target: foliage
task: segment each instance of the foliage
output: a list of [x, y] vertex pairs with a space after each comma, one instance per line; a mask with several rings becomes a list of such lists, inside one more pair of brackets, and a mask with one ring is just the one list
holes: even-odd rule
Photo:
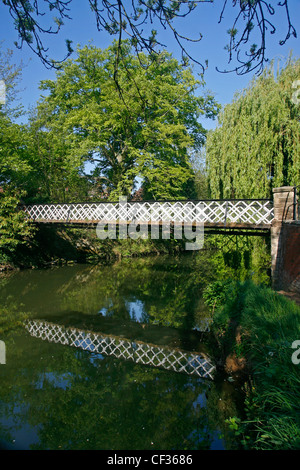
[[23, 64], [21, 62], [18, 66], [12, 62], [13, 56], [13, 51], [10, 49], [6, 50], [2, 49], [3, 41], [0, 41], [0, 78], [4, 83], [5, 87], [4, 92], [5, 98], [4, 102], [0, 102], [0, 109], [2, 113], [3, 113], [11, 119], [19, 117], [22, 114], [23, 110], [21, 105], [16, 105], [16, 99], [20, 90], [19, 91], [18, 84], [20, 80], [23, 68]]
[[31, 168], [30, 178], [25, 181], [25, 186], [27, 194], [26, 198], [26, 202], [64, 202], [83, 201], [87, 199], [89, 189], [91, 189], [91, 185], [88, 179], [84, 174], [84, 170], [83, 166], [76, 157], [70, 158], [68, 152], [69, 148], [66, 143], [63, 131], [58, 132], [57, 128], [50, 130], [31, 114], [30, 123], [24, 136], [26, 140], [26, 145], [29, 156], [28, 161]]
[[242, 281], [250, 279], [256, 284], [269, 285], [270, 281], [270, 274], [271, 260], [269, 242], [269, 237], [260, 237], [244, 235], [228, 234], [216, 235], [208, 234], [206, 235], [204, 248], [212, 251], [211, 262], [218, 277], [217, 280], [222, 282], [230, 279]]
[[234, 101], [223, 109], [219, 116], [219, 125], [214, 131], [210, 131], [207, 138], [206, 152], [209, 182], [211, 197], [216, 198], [272, 198], [272, 188], [287, 185], [300, 185], [300, 107], [293, 99], [293, 83], [300, 77], [300, 61], [289, 58], [287, 63], [275, 76], [272, 65], [258, 78], [252, 81], [249, 87], [235, 97]]
[[[145, 198], [181, 198], [188, 194], [193, 177], [193, 173], [189, 160], [189, 150], [203, 145], [206, 133], [198, 119], [202, 114], [213, 118], [219, 109], [211, 95], [197, 97], [195, 93], [198, 88], [204, 86], [204, 82], [195, 79], [190, 70], [180, 65], [171, 55], [164, 52], [152, 59], [144, 55], [134, 56], [129, 43], [123, 43], [121, 52], [123, 60], [118, 69], [118, 87], [115, 82], [115, 68], [116, 44], [103, 51], [90, 45], [78, 50], [76, 60], [68, 60], [57, 74], [56, 81], [42, 81], [42, 89], [48, 92], [48, 96], [42, 97], [31, 123], [32, 148], [37, 149], [34, 157], [39, 164], [56, 172], [55, 184], [64, 176], [72, 188], [72, 180], [82, 172], [86, 161], [96, 165], [93, 175], [103, 192], [109, 194], [111, 200], [120, 194], [130, 196], [135, 186], [137, 177], [142, 177]], [[49, 177], [47, 184], [52, 184]]]
[[24, 128], [12, 122], [10, 118], [0, 110], [0, 186], [7, 184], [22, 186], [29, 174], [31, 168], [28, 162], [26, 147], [25, 148], [23, 137]]
[[28, 174], [30, 168], [27, 161], [26, 145], [24, 145], [24, 138], [25, 128], [15, 123], [14, 120], [22, 115], [22, 108], [15, 104], [16, 98], [19, 91], [18, 86], [18, 81], [20, 80], [22, 69], [22, 64], [16, 66], [12, 60], [12, 51], [2, 49], [2, 44], [0, 41], [0, 79], [4, 84], [4, 89], [0, 91], [4, 92], [4, 101], [0, 100], [0, 187], [5, 184], [21, 185]]
[[224, 304], [228, 296], [232, 289], [235, 285], [234, 281], [230, 280], [223, 281], [219, 280], [212, 283], [207, 286], [203, 293], [203, 297], [205, 301], [206, 305], [208, 305], [213, 311], [216, 309], [221, 308]]
[[14, 107], [14, 101], [18, 91], [17, 84], [21, 74], [22, 66], [17, 66], [12, 63], [12, 52], [0, 50], [0, 79], [4, 81], [6, 89], [5, 95], [6, 101], [0, 105], [0, 230], [1, 234], [0, 241], [0, 253], [1, 261], [10, 261], [18, 246], [27, 243], [33, 232], [32, 228], [18, 209], [21, 198], [25, 195], [24, 188], [24, 183], [29, 177], [31, 168], [28, 159], [28, 155], [26, 145], [24, 141], [25, 128], [12, 121], [21, 115], [21, 107]]
[[261, 450], [270, 449], [280, 450], [291, 449], [298, 449], [300, 440], [299, 401], [299, 393], [300, 373], [299, 366], [292, 362], [292, 343], [300, 337], [300, 308], [295, 303], [276, 293], [270, 288], [256, 285], [250, 281], [242, 283], [236, 282], [235, 289], [229, 289], [224, 285], [226, 300], [215, 312], [212, 330], [228, 353], [236, 347], [235, 336], [231, 330], [233, 325], [240, 327], [240, 347], [247, 360], [250, 371], [249, 381], [245, 385], [245, 398], [246, 418], [239, 422], [233, 416], [229, 423], [233, 429], [243, 436], [243, 443], [248, 448]]
[[0, 191], [0, 230], [1, 234], [0, 241], [0, 254], [1, 258], [10, 257], [15, 251], [20, 244], [27, 244], [31, 237], [33, 236], [34, 230], [32, 226], [25, 218], [23, 213], [19, 209], [20, 197], [17, 191], [12, 190], [7, 186], [3, 188], [1, 193]]

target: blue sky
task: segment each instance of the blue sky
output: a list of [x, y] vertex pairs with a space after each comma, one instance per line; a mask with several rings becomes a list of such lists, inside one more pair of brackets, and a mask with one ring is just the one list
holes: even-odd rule
[[[218, 21], [223, 3], [221, 0], [213, 3], [200, 5], [192, 15], [178, 23], [180, 32], [195, 38], [200, 30], [204, 38], [198, 43], [189, 45], [189, 51], [203, 62], [208, 58], [208, 68], [205, 73], [206, 87], [214, 93], [217, 101], [223, 105], [231, 102], [235, 92], [241, 90], [247, 86], [255, 73], [239, 76], [234, 73], [223, 74], [216, 71], [216, 66], [223, 69], [228, 67], [228, 57], [224, 47], [227, 41], [226, 31], [231, 27], [234, 16], [230, 6], [223, 21], [218, 25]], [[14, 62], [19, 63], [21, 59], [26, 66], [23, 71], [22, 80], [20, 86], [22, 90], [20, 98], [25, 108], [34, 106], [40, 95], [39, 84], [41, 80], [55, 78], [55, 72], [45, 68], [38, 57], [33, 54], [25, 43], [21, 51], [15, 48], [14, 42], [18, 38], [7, 8], [0, 2], [0, 40], [4, 40], [3, 47], [14, 49]], [[66, 50], [65, 39], [71, 39], [74, 47], [78, 44], [85, 45], [91, 40], [96, 47], [105, 48], [111, 44], [112, 38], [105, 32], [98, 32], [94, 15], [89, 10], [87, 0], [73, 0], [71, 14], [72, 20], [66, 20], [63, 28], [59, 35], [45, 37], [45, 43], [49, 48], [50, 55], [58, 59], [62, 58]], [[285, 37], [287, 25], [283, 8], [276, 7], [278, 1], [272, 2], [280, 13], [273, 18], [277, 30], [275, 35], [267, 34], [267, 55], [269, 59], [277, 59], [287, 57], [292, 49], [294, 57], [300, 58], [299, 38], [291, 37], [285, 46], [279, 46], [279, 41]], [[289, 5], [292, 22], [300, 38], [300, 0], [289, 0]], [[168, 51], [173, 53], [175, 57], [180, 58], [180, 50], [173, 38], [164, 32], [159, 37], [166, 45]], [[207, 127], [214, 127], [214, 123], [205, 123]], [[199, 70], [196, 65], [195, 70], [195, 75]]]

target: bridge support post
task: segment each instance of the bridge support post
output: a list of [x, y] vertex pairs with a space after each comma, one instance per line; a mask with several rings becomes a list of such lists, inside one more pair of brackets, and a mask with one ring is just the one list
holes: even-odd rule
[[294, 215], [294, 187], [287, 186], [273, 189], [274, 217], [271, 229], [271, 259], [272, 285], [275, 290], [290, 290], [300, 293], [300, 221], [293, 221]]

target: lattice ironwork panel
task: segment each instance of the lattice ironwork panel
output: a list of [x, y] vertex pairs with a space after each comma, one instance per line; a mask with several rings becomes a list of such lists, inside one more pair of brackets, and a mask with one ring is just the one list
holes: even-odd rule
[[176, 349], [154, 345], [139, 341], [131, 341], [124, 338], [72, 328], [43, 321], [33, 320], [29, 320], [25, 322], [25, 326], [29, 333], [33, 336], [47, 341], [75, 347], [92, 352], [110, 356], [114, 356], [121, 359], [129, 360], [146, 365], [165, 369], [183, 373], [190, 375], [196, 375], [200, 377], [213, 379], [215, 368], [209, 358], [203, 355]]
[[211, 201], [159, 202], [153, 203], [145, 202], [123, 203], [99, 203], [67, 204], [52, 204], [24, 206], [24, 210], [30, 219], [48, 221], [99, 221], [103, 220], [107, 221], [170, 222], [196, 222], [223, 223], [266, 224], [270, 224], [274, 218], [273, 209], [273, 202], [264, 200], [228, 200], [226, 201]]

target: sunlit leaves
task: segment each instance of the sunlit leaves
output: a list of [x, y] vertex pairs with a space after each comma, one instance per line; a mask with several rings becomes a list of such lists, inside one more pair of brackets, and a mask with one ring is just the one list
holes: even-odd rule
[[18, 245], [28, 243], [28, 240], [32, 237], [33, 229], [25, 218], [24, 214], [17, 209], [20, 202], [20, 192], [12, 190], [7, 185], [1, 189], [0, 196], [0, 231], [1, 235], [0, 240], [0, 258], [6, 255], [9, 255], [13, 253]]

